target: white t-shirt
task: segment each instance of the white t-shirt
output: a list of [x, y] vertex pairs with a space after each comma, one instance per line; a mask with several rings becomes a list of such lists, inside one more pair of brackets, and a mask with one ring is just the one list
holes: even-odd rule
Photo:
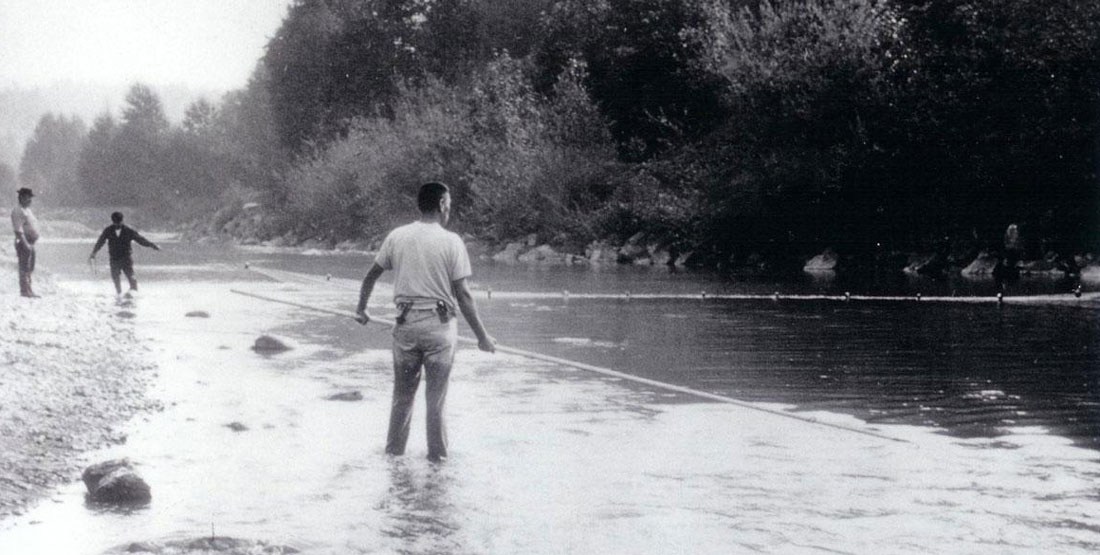
[[32, 245], [38, 240], [39, 236], [37, 230], [37, 220], [30, 208], [17, 205], [12, 211], [11, 216], [13, 228], [13, 232], [17, 233], [22, 232], [27, 241]]
[[457, 234], [446, 230], [439, 223], [425, 223], [417, 221], [394, 229], [384, 240], [373, 262], [382, 268], [394, 271], [394, 302], [413, 302], [413, 308], [433, 308], [438, 300], [446, 301], [452, 309], [458, 306], [452, 290], [452, 282], [472, 275], [471, 265], [465, 245]]

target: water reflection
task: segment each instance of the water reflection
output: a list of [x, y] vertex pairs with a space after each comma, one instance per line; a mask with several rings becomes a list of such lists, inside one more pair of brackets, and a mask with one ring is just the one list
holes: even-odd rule
[[455, 481], [454, 470], [455, 461], [439, 464], [413, 461], [408, 457], [388, 456], [387, 465], [389, 487], [376, 509], [385, 515], [382, 534], [396, 541], [395, 551], [404, 554], [451, 554], [463, 551], [459, 536], [461, 524], [455, 504], [451, 496], [451, 489]]

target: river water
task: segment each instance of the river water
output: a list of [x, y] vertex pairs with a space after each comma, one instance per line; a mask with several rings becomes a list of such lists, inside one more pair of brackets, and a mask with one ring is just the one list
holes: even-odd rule
[[[1100, 312], [1094, 308], [816, 301], [579, 299], [576, 293], [752, 293], [991, 294], [993, 283], [870, 276], [857, 281], [804, 278], [744, 279], [655, 268], [555, 268], [480, 264], [475, 283], [483, 318], [501, 343], [726, 396], [906, 440], [898, 443], [765, 414], [519, 357], [460, 350], [448, 404], [453, 457], [442, 467], [424, 462], [422, 413], [418, 413], [407, 457], [394, 459], [381, 454], [391, 380], [385, 330], [229, 293], [231, 287], [347, 311], [355, 305], [354, 284], [371, 260], [365, 253], [308, 253], [171, 243], [162, 253], [137, 252], [143, 290], [135, 302], [133, 322], [159, 364], [154, 394], [167, 408], [129, 423], [127, 443], [89, 456], [91, 462], [114, 456], [132, 457], [154, 489], [153, 504], [125, 514], [86, 507], [79, 482], [21, 517], [0, 523], [0, 553], [97, 553], [133, 542], [216, 534], [263, 539], [311, 553], [648, 553], [817, 552], [1088, 553], [1100, 548]], [[90, 296], [111, 296], [110, 279], [83, 266], [88, 244], [45, 244], [39, 259], [70, 289]], [[244, 269], [245, 263], [332, 278], [311, 284], [277, 283]], [[288, 353], [263, 358], [247, 349], [258, 333], [274, 333], [297, 346]], [[1016, 283], [1014, 294], [1064, 291], [1064, 282], [1039, 280]], [[361, 402], [327, 401], [325, 396], [354, 389], [364, 394]], [[567, 292], [575, 296], [507, 296], [503, 292]], [[210, 319], [183, 318], [189, 310], [206, 310]], [[248, 427], [241, 433], [224, 426], [233, 421]], [[388, 313], [381, 295], [376, 313]]]

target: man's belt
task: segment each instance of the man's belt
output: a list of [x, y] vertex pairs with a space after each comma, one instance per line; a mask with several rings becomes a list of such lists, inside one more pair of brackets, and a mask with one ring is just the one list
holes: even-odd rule
[[438, 316], [441, 323], [447, 323], [453, 315], [451, 310], [445, 301], [437, 300], [435, 308], [425, 308], [413, 309], [414, 302], [406, 301], [397, 303], [398, 313], [394, 320], [399, 326], [406, 323], [409, 312], [414, 311], [434, 311]]

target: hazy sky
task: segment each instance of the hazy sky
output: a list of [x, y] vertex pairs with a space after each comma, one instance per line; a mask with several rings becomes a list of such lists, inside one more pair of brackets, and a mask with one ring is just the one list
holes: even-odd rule
[[126, 85], [139, 81], [154, 85], [183, 84], [196, 89], [230, 90], [244, 85], [269, 38], [279, 26], [290, 0], [0, 0], [0, 85], [44, 86], [60, 80], [102, 85]]

